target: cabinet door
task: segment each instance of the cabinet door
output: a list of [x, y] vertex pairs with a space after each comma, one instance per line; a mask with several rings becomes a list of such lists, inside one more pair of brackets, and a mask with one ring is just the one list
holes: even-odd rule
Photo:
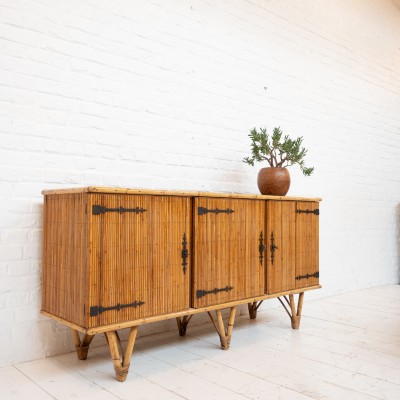
[[296, 289], [301, 288], [318, 285], [319, 283], [319, 204], [316, 202], [297, 202], [296, 205], [296, 283]]
[[296, 207], [295, 202], [285, 201], [267, 201], [267, 266], [267, 276], [266, 285], [268, 294], [272, 294], [294, 289], [295, 285], [296, 249]]
[[190, 263], [187, 251], [191, 238], [190, 218], [191, 212], [190, 199], [182, 197], [97, 194], [91, 194], [88, 211], [90, 224], [90, 260], [89, 305], [86, 310], [90, 327], [112, 324], [187, 309], [189, 305]]
[[262, 295], [264, 291], [264, 272], [265, 264], [264, 249], [265, 205], [264, 201], [255, 200], [207, 198], [195, 198], [194, 205], [194, 260], [192, 305], [197, 308]]
[[318, 229], [318, 219], [319, 211], [317, 202], [268, 201], [267, 202], [267, 233], [269, 242], [267, 246], [267, 277], [266, 281], [267, 293], [271, 294], [318, 285], [319, 272]]

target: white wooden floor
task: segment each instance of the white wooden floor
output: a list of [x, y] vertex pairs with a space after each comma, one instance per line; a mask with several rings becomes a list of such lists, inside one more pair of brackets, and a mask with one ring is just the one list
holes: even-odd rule
[[90, 348], [88, 360], [80, 362], [74, 353], [0, 368], [0, 399], [94, 399], [98, 400], [107, 399], [164, 400], [175, 399], [206, 400], [283, 399], [289, 400], [324, 399], [344, 400], [371, 399], [400, 399], [400, 285], [373, 288], [308, 302], [306, 292], [300, 331], [291, 330], [289, 319], [283, 308], [276, 308], [277, 299], [264, 302], [256, 320], [251, 321], [245, 316], [236, 317], [230, 351], [219, 350], [219, 339], [211, 323], [196, 326], [189, 323], [187, 336], [183, 338], [173, 331], [137, 339], [128, 378], [123, 384], [115, 380], [113, 366], [106, 347]]

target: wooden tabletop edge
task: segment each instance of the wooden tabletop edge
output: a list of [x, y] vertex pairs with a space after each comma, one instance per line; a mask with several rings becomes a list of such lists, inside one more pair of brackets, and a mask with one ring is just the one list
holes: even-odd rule
[[251, 193], [221, 192], [194, 191], [186, 190], [153, 189], [137, 188], [107, 187], [97, 186], [89, 186], [85, 187], [70, 188], [54, 189], [45, 189], [41, 191], [42, 195], [66, 194], [81, 193], [93, 193], [116, 194], [156, 195], [196, 197], [208, 197], [252, 199], [266, 200], [309, 201], [321, 202], [323, 198], [315, 197], [283, 196], [274, 196]]

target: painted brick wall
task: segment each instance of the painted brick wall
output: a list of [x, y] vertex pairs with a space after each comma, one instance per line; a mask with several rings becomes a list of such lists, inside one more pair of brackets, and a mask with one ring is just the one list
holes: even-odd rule
[[[243, 164], [240, 159], [249, 154], [248, 130], [254, 126], [280, 126], [289, 133], [304, 137], [304, 143], [309, 148], [308, 161], [316, 170], [312, 177], [305, 179], [297, 169], [291, 168], [292, 182], [290, 195], [321, 196], [321, 280], [325, 288], [307, 297], [324, 296], [343, 291], [389, 283], [399, 283], [400, 165], [400, 4], [390, 0], [305, 0], [301, 2], [272, 0], [165, 1], [49, 0], [0, 0], [0, 366], [72, 350], [72, 343], [65, 328], [39, 316], [40, 300], [42, 188], [97, 185], [218, 191], [257, 192], [256, 177], [258, 169]], [[159, 324], [143, 330], [147, 333], [172, 327]]]

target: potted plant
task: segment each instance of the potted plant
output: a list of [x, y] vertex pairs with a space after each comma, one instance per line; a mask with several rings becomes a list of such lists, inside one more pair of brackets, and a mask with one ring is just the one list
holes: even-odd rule
[[304, 159], [307, 151], [302, 145], [303, 138], [300, 137], [294, 140], [290, 139], [288, 135], [284, 135], [282, 140], [283, 131], [279, 127], [275, 127], [271, 136], [267, 133], [266, 128], [260, 128], [259, 132], [255, 127], [250, 132], [252, 157], [243, 158], [243, 162], [253, 166], [256, 161], [259, 162], [266, 161], [270, 167], [263, 168], [259, 171], [258, 178], [258, 186], [262, 195], [273, 195], [284, 196], [288, 192], [290, 185], [290, 175], [286, 167], [298, 164], [304, 175], [308, 176], [312, 174], [314, 168], [307, 168], [304, 164]]

